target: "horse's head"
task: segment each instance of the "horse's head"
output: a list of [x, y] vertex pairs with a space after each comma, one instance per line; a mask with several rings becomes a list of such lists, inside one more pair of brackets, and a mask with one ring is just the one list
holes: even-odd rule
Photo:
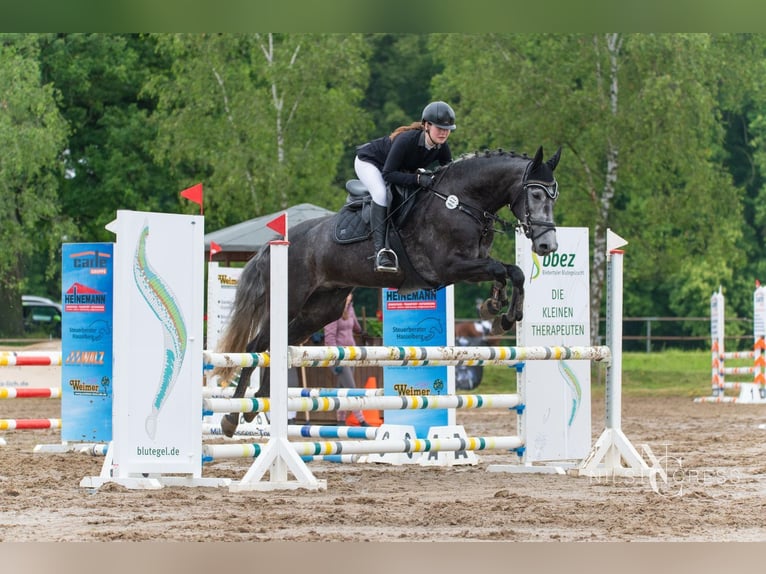
[[514, 197], [510, 206], [514, 214], [518, 219], [525, 234], [532, 242], [532, 250], [539, 255], [545, 255], [557, 250], [558, 246], [556, 236], [553, 208], [558, 197], [558, 185], [553, 173], [560, 159], [561, 147], [548, 161], [543, 161], [543, 148], [539, 147], [534, 157], [526, 167], [521, 185], [521, 192]]

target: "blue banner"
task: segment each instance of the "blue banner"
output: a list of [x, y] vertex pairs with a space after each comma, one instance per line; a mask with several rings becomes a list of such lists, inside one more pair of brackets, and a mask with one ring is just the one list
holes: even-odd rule
[[63, 244], [62, 259], [62, 441], [85, 442], [107, 442], [112, 440], [112, 396], [113, 290], [113, 243], [82, 243], [78, 244]]
[[[407, 294], [401, 294], [395, 289], [383, 289], [383, 341], [385, 346], [444, 346], [448, 344], [447, 337], [446, 289], [432, 290], [421, 290]], [[428, 396], [449, 394], [448, 383], [448, 367], [444, 366], [412, 367], [384, 367], [384, 391], [386, 395]], [[385, 410], [383, 421], [387, 424], [414, 425], [418, 438], [427, 438], [430, 426], [443, 426], [449, 424], [448, 409], [425, 409], [421, 410]]]

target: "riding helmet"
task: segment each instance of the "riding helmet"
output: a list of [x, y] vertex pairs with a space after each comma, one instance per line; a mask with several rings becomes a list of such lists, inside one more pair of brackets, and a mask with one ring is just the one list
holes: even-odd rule
[[442, 129], [447, 129], [451, 131], [456, 129], [455, 120], [455, 114], [452, 108], [446, 103], [442, 101], [437, 101], [429, 103], [424, 109], [422, 116], [422, 121], [431, 123]]

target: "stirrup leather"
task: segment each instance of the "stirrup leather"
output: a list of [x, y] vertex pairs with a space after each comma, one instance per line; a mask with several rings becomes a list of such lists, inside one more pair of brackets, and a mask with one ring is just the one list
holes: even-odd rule
[[[396, 254], [393, 250], [386, 248], [381, 248], [377, 253], [375, 257], [375, 271], [389, 272], [393, 272], [395, 273], [399, 271], [398, 258]], [[381, 265], [380, 259], [383, 254], [387, 254], [391, 256], [394, 262], [394, 266], [387, 266]]]

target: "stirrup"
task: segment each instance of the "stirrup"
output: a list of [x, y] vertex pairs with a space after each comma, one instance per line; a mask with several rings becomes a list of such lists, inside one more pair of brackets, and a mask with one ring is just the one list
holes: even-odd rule
[[[395, 273], [399, 272], [398, 262], [398, 258], [395, 252], [391, 249], [383, 248], [378, 251], [375, 257], [375, 263], [374, 270], [382, 272], [391, 272]], [[387, 266], [381, 265], [380, 257], [384, 254], [389, 254], [393, 258], [394, 262], [394, 266]]]

